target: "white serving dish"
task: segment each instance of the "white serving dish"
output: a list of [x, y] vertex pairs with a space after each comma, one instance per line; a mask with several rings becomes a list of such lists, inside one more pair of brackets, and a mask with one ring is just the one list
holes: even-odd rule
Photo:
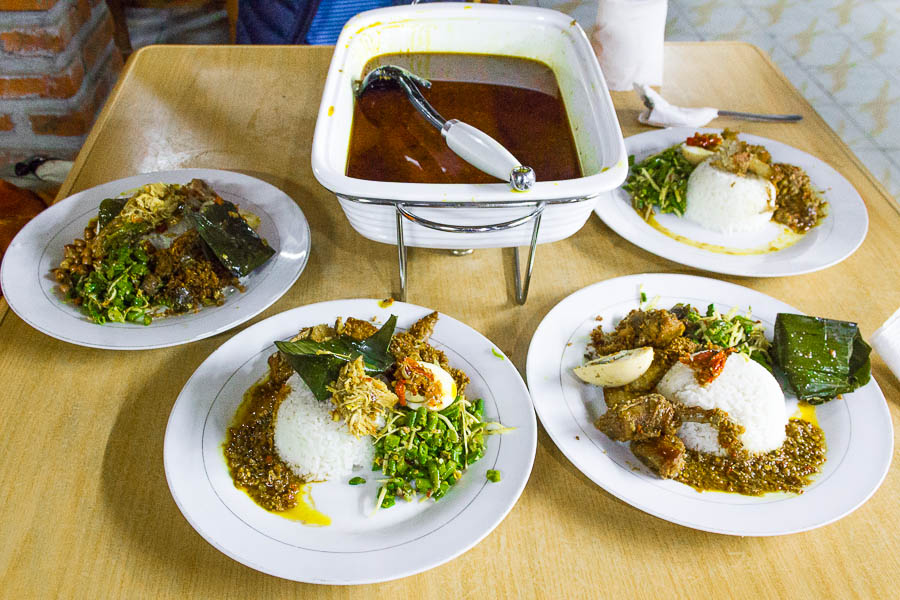
[[[452, 225], [480, 226], [513, 220], [533, 212], [537, 202], [547, 202], [539, 228], [538, 244], [558, 241], [578, 231], [590, 215], [600, 194], [620, 186], [627, 174], [627, 158], [624, 143], [609, 93], [595, 55], [584, 32], [571, 17], [556, 11], [530, 7], [453, 3], [436, 3], [386, 8], [361, 13], [349, 21], [341, 33], [330, 66], [317, 119], [312, 149], [312, 169], [319, 183], [336, 194], [352, 226], [366, 238], [385, 243], [397, 243], [397, 203], [423, 219]], [[364, 66], [374, 57], [389, 53], [433, 52], [511, 56], [537, 60], [549, 66], [555, 74], [566, 107], [584, 177], [570, 180], [539, 181], [527, 192], [513, 192], [507, 184], [424, 184], [381, 182], [352, 178], [345, 175], [354, 102], [353, 82], [360, 80]], [[522, 246], [530, 243], [533, 229], [528, 222], [510, 229], [476, 233], [443, 232], [408, 222], [404, 227], [404, 243], [409, 246], [450, 249]]]

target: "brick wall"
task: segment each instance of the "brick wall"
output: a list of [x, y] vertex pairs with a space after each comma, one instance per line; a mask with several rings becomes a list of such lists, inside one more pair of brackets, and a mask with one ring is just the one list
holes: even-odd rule
[[62, 158], [74, 158], [122, 68], [122, 58], [113, 41], [114, 28], [106, 3], [102, 0], [0, 0], [0, 166], [36, 154], [46, 154]]

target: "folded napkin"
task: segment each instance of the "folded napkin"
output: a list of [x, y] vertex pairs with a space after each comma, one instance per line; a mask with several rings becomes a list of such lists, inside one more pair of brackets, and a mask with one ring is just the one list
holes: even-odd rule
[[654, 108], [647, 108], [639, 115], [638, 120], [642, 123], [658, 127], [702, 127], [718, 116], [718, 109], [708, 107], [700, 108], [686, 108], [673, 105], [668, 102], [648, 85], [635, 83], [634, 88], [636, 94], [649, 98]]
[[667, 8], [667, 0], [598, 0], [596, 26], [591, 39], [609, 90], [626, 91], [637, 81], [653, 85], [661, 85], [663, 77], [663, 47]]
[[900, 380], [900, 308], [898, 308], [876, 332], [870, 338], [870, 343], [875, 350], [882, 358], [895, 376]]

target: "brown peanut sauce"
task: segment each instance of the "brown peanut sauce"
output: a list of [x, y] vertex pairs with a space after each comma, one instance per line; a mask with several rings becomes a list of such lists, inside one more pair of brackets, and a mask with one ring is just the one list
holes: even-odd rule
[[225, 458], [235, 486], [243, 490], [260, 506], [271, 511], [285, 511], [297, 506], [303, 482], [279, 457], [275, 449], [274, 438], [275, 416], [278, 406], [291, 390], [282, 380], [274, 379], [268, 375], [245, 392], [242, 402], [227, 433], [224, 448]]
[[[364, 69], [364, 73], [381, 64], [398, 64], [421, 76], [431, 78], [432, 88], [421, 90], [424, 96], [445, 119], [458, 119], [483, 131], [501, 143], [523, 164], [533, 168], [538, 181], [566, 180], [581, 177], [580, 163], [565, 107], [553, 71], [543, 63], [522, 58], [476, 55], [429, 54], [376, 56]], [[401, 89], [393, 84], [380, 84], [369, 88], [357, 99], [353, 114], [346, 172], [347, 176], [375, 181], [421, 183], [498, 183], [497, 179], [475, 168], [450, 150], [439, 131], [425, 120], [410, 103]], [[449, 71], [441, 68], [441, 63], [461, 65], [470, 64], [481, 80], [485, 73], [498, 78], [497, 82], [439, 79]], [[543, 82], [530, 88], [504, 83], [502, 74], [518, 72], [535, 73], [534, 80]]]
[[781, 447], [765, 454], [736, 457], [720, 456], [688, 450], [685, 459], [685, 466], [675, 479], [700, 491], [712, 491], [733, 492], [744, 495], [757, 496], [772, 492], [786, 492], [802, 494], [803, 488], [811, 483], [811, 477], [818, 473], [826, 458], [825, 433], [815, 424], [805, 420], [792, 418], [786, 426], [786, 439]]

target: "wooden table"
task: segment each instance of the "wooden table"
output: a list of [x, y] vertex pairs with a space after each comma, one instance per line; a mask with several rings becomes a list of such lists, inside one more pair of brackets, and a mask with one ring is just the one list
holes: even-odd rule
[[[115, 352], [76, 347], [36, 332], [3, 306], [0, 325], [0, 490], [4, 515], [0, 527], [0, 595], [11, 598], [62, 597], [242, 598], [257, 597], [581, 597], [715, 597], [894, 596], [900, 588], [900, 469], [894, 468], [872, 500], [843, 520], [811, 532], [778, 538], [737, 538], [695, 531], [651, 517], [613, 498], [575, 469], [541, 429], [533, 474], [518, 504], [501, 525], [475, 548], [446, 565], [404, 580], [359, 588], [331, 588], [293, 583], [258, 573], [227, 558], [197, 535], [178, 511], [167, 489], [162, 460], [163, 436], [169, 411], [182, 386], [201, 362], [237, 330], [184, 346], [143, 352]], [[397, 291], [396, 247], [367, 241], [352, 230], [334, 199], [311, 175], [309, 155], [318, 104], [331, 51], [328, 47], [159, 47], [144, 48], [132, 57], [62, 191], [64, 195], [138, 172], [187, 167], [227, 168], [267, 180], [297, 200], [311, 223], [313, 245], [309, 264], [293, 289], [251, 323], [296, 306], [327, 299], [388, 296]], [[812, 314], [858, 321], [866, 337], [900, 305], [900, 214], [886, 192], [760, 51], [741, 43], [668, 44], [663, 94], [675, 103], [724, 106], [741, 111], [803, 113], [801, 125], [718, 122], [789, 143], [828, 162], [850, 180], [869, 207], [870, 230], [863, 246], [841, 265], [814, 274], [780, 279], [723, 278], [771, 295]], [[480, 250], [465, 258], [423, 249], [410, 250], [410, 301], [458, 317], [493, 340], [524, 374], [528, 342], [541, 319], [560, 299], [589, 284], [620, 275], [647, 272], [697, 272], [648, 253], [615, 235], [593, 215], [581, 231], [564, 241], [539, 247], [530, 297], [523, 307], [513, 300], [511, 250]], [[895, 429], [900, 429], [900, 384], [876, 355], [872, 369], [888, 400]], [[631, 93], [614, 97], [625, 136], [644, 130], [635, 120], [640, 106]], [[361, 262], [372, 275], [356, 282], [345, 276]], [[475, 283], [462, 293], [450, 283], [465, 276]]]

